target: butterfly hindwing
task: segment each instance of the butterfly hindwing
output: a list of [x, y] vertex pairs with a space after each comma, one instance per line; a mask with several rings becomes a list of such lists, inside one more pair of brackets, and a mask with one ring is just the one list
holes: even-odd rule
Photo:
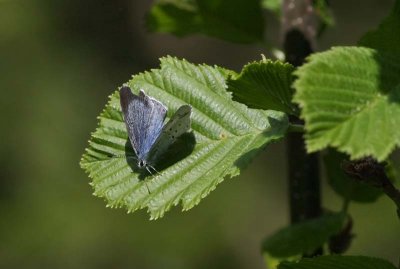
[[141, 89], [138, 95], [133, 94], [130, 88], [126, 86], [123, 86], [120, 91], [120, 98], [121, 106], [129, 137], [133, 148], [139, 160], [145, 159], [163, 129], [163, 124], [168, 109], [160, 102], [148, 96]]
[[154, 165], [158, 157], [166, 151], [170, 145], [174, 143], [178, 137], [187, 132], [190, 128], [191, 123], [190, 119], [192, 107], [188, 105], [182, 105], [176, 112], [166, 124], [162, 129], [161, 133], [155, 142], [148, 155], [148, 162], [153, 165]]

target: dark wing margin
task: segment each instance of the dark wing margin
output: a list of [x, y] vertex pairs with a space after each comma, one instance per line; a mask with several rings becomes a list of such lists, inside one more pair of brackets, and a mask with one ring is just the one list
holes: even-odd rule
[[144, 159], [162, 130], [163, 123], [166, 115], [167, 109], [162, 103], [146, 95], [143, 90], [140, 90], [139, 95], [134, 95], [129, 86], [123, 86], [120, 90], [120, 101], [123, 114], [126, 125], [129, 138], [132, 146], [139, 160], [143, 160]]

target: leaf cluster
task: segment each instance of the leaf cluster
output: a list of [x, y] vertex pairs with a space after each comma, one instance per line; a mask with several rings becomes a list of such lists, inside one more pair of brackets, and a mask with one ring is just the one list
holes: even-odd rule
[[[358, 46], [336, 47], [324, 52], [312, 54], [304, 65], [298, 68], [283, 62], [263, 59], [246, 64], [240, 73], [216, 66], [192, 64], [185, 60], [169, 57], [160, 58], [160, 68], [136, 75], [127, 83], [135, 94], [141, 89], [167, 106], [169, 118], [182, 104], [190, 104], [193, 108], [191, 132], [183, 136], [165, 154], [157, 167], [158, 174], [150, 175], [138, 170], [135, 161], [128, 157], [134, 154], [128, 138], [119, 102], [119, 91], [115, 91], [99, 117], [99, 125], [92, 135], [80, 165], [90, 176], [95, 195], [104, 198], [110, 207], [125, 207], [130, 212], [146, 207], [152, 219], [160, 218], [173, 206], [181, 203], [184, 211], [196, 205], [221, 183], [225, 178], [236, 176], [254, 157], [270, 143], [283, 138], [291, 130], [303, 130], [308, 153], [325, 150], [323, 158], [329, 183], [337, 194], [343, 198], [345, 206], [340, 213], [327, 213], [318, 218], [286, 227], [265, 239], [262, 250], [267, 263], [274, 268], [286, 269], [329, 268], [395, 268], [388, 262], [370, 257], [329, 255], [311, 259], [298, 259], [303, 255], [312, 255], [323, 246], [328, 252], [335, 253], [329, 245], [336, 236], [343, 234], [347, 236], [346, 243], [351, 241], [351, 219], [347, 212], [347, 206], [350, 201], [368, 203], [376, 201], [384, 190], [372, 187], [364, 182], [357, 182], [340, 169], [344, 161], [351, 161], [370, 156], [380, 162], [389, 160], [390, 155], [400, 144], [400, 1], [397, 0], [391, 13], [376, 30], [369, 32], [361, 38]], [[259, 43], [263, 41], [264, 29], [262, 7], [279, 14], [280, 1], [175, 0], [157, 2], [151, 9], [146, 20], [148, 28], [153, 31], [169, 33], [180, 37], [193, 34], [202, 34], [238, 43]], [[325, 24], [332, 25], [333, 21], [325, 1], [316, 1], [316, 8]], [[304, 128], [295, 128], [288, 118], [298, 118], [304, 121]]]

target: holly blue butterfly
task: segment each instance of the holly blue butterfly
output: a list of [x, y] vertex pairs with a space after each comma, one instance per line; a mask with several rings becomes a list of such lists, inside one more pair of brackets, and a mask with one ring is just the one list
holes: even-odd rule
[[138, 95], [133, 94], [129, 86], [123, 86], [120, 90], [120, 102], [130, 141], [138, 160], [137, 165], [140, 168], [144, 168], [151, 174], [150, 168], [156, 171], [154, 166], [161, 155], [166, 152], [170, 145], [174, 143], [179, 137], [190, 129], [191, 119], [190, 121], [191, 111], [191, 105], [182, 105], [164, 126], [164, 122], [167, 112], [167, 108], [159, 101], [145, 94], [144, 90], [140, 90]]

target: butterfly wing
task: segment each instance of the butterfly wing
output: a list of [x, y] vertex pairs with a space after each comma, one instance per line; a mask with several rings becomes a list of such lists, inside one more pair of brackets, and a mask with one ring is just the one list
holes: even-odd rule
[[144, 160], [161, 132], [164, 120], [168, 109], [160, 102], [146, 95], [143, 90], [140, 90], [139, 95], [133, 94], [130, 88], [126, 86], [123, 86], [120, 91], [120, 102], [130, 141], [135, 152], [139, 160]]
[[170, 145], [174, 143], [181, 135], [187, 132], [190, 128], [191, 122], [190, 117], [192, 108], [188, 105], [182, 105], [176, 112], [162, 129], [161, 133], [155, 142], [154, 145], [150, 151], [148, 156], [148, 163], [154, 165], [158, 157], [166, 151]]

